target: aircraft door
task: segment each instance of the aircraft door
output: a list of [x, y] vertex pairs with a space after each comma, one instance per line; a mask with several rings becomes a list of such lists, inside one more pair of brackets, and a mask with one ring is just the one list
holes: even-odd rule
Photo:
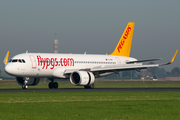
[[32, 69], [36, 69], [37, 65], [35, 57], [33, 55], [29, 55], [32, 65]]
[[120, 58], [119, 57], [115, 57], [115, 58], [117, 62], [117, 64], [121, 64]]

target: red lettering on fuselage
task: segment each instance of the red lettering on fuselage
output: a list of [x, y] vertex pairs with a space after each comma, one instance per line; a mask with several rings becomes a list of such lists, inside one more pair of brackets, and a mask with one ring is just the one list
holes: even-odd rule
[[120, 51], [123, 47], [127, 38], [128, 38], [129, 32], [130, 34], [131, 28], [129, 24], [128, 26], [119, 44], [117, 48], [117, 49], [120, 54]]
[[74, 66], [74, 59], [72, 58], [60, 58], [58, 62], [58, 58], [42, 58], [39, 54], [37, 57], [38, 62], [38, 66], [42, 66], [42, 69], [48, 69], [49, 66], [51, 68], [49, 69], [54, 69], [55, 66]]
[[60, 59], [61, 66], [63, 66], [63, 58]]

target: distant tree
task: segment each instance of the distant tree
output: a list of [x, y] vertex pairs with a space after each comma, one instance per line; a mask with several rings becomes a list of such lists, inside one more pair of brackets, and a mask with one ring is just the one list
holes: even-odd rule
[[[158, 67], [151, 67], [147, 69], [147, 72], [149, 72], [153, 75], [156, 74], [157, 68]], [[153, 62], [149, 62], [149, 64], [156, 64]]]
[[108, 79], [117, 78], [118, 75], [117, 74], [114, 74], [110, 75], [104, 77]]
[[[167, 74], [167, 71], [163, 68], [155, 67], [151, 67], [147, 69], [147, 72], [149, 72], [153, 75], [158, 74]], [[156, 64], [153, 62], [149, 62], [149, 64]]]
[[180, 74], [180, 68], [179, 67], [175, 67], [171, 70], [171, 74]]
[[167, 74], [171, 74], [171, 72], [167, 71]]
[[137, 72], [134, 70], [130, 70], [126, 71], [122, 71], [122, 77], [130, 77], [128, 78], [132, 77], [130, 76], [135, 77]]
[[156, 74], [162, 74], [160, 75], [164, 74], [162, 75], [167, 74], [166, 70], [164, 68], [160, 68], [158, 67], [156, 71]]

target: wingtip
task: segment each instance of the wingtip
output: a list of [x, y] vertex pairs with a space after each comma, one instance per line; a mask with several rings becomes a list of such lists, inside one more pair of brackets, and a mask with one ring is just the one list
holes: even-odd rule
[[175, 58], [178, 51], [177, 49], [176, 51], [170, 62], [171, 63], [173, 63]]
[[177, 49], [176, 51], [171, 60], [171, 61], [165, 64], [161, 64], [160, 66], [168, 65], [174, 62], [174, 60], [178, 51]]

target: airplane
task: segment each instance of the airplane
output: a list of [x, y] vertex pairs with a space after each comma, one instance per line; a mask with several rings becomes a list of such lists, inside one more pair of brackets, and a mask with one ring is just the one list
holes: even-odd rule
[[95, 78], [103, 77], [109, 75], [116, 73], [120, 71], [131, 70], [135, 70], [139, 71], [142, 69], [146, 69], [150, 67], [155, 67], [172, 64], [178, 51], [177, 49], [174, 55], [170, 61], [164, 64], [153, 64], [147, 65], [142, 63], [145, 62], [159, 60], [161, 59], [156, 59], [138, 60], [135, 58], [130, 57], [131, 44], [133, 36], [134, 27], [135, 23], [133, 22], [129, 22], [126, 27], [116, 47], [112, 53], [108, 55], [86, 54], [87, 53], [81, 54], [70, 54], [48, 53], [28, 53], [28, 52], [16, 55], [8, 61], [9, 53], [8, 50], [4, 60], [5, 67], [4, 68], [6, 73], [16, 77], [16, 80], [19, 85], [22, 85], [22, 89], [27, 89], [31, 85], [37, 85], [41, 78], [48, 78], [50, 81], [48, 85], [50, 89], [58, 89], [58, 83], [53, 81], [56, 79], [69, 79], [72, 84], [76, 86], [84, 86], [85, 89], [94, 89]]

